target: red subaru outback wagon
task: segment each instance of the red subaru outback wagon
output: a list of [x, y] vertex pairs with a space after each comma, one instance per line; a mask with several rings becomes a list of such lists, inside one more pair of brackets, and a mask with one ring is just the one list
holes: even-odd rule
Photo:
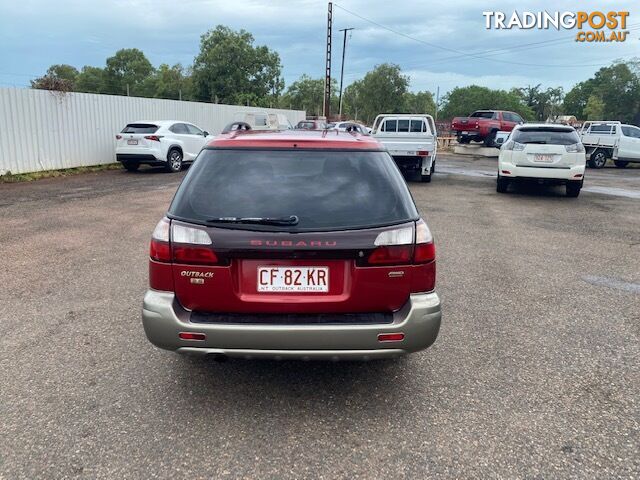
[[217, 137], [200, 154], [177, 191], [168, 212], [154, 230], [150, 247], [150, 287], [144, 298], [142, 318], [147, 337], [155, 346], [182, 353], [249, 358], [366, 359], [392, 357], [426, 348], [436, 340], [441, 322], [440, 300], [435, 291], [435, 249], [431, 232], [419, 215], [406, 185], [392, 158], [374, 138], [351, 133], [314, 131], [286, 131], [276, 132], [236, 131]]

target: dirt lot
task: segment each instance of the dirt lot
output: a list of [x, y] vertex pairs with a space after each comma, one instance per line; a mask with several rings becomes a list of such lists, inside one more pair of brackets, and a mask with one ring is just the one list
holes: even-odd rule
[[223, 364], [186, 358], [158, 350], [146, 341], [140, 322], [141, 299], [146, 288], [148, 239], [154, 226], [165, 210], [182, 176], [144, 170], [137, 173], [113, 171], [0, 186], [0, 381], [0, 478], [416, 478], [439, 477], [472, 478], [639, 478], [640, 464], [640, 169], [587, 171], [585, 189], [578, 199], [564, 198], [562, 188], [521, 188], [505, 196], [495, 193], [495, 160], [471, 160], [443, 155], [432, 184], [410, 184], [416, 201], [435, 235], [438, 248], [438, 290], [443, 300], [443, 327], [433, 348], [397, 361], [362, 363], [324, 363], [231, 361]]

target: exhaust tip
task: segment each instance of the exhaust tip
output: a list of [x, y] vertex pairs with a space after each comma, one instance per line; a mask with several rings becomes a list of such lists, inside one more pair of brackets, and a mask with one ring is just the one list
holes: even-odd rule
[[225, 354], [221, 353], [212, 353], [208, 354], [208, 358], [210, 358], [219, 363], [227, 362], [228, 358]]

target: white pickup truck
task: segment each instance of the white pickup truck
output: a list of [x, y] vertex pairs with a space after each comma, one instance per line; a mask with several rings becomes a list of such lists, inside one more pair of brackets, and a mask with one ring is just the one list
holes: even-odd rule
[[406, 177], [417, 177], [424, 182], [430, 182], [435, 167], [437, 148], [437, 137], [435, 123], [431, 115], [425, 114], [382, 114], [377, 116], [373, 124], [372, 135], [385, 146], [402, 172]]
[[640, 162], [640, 128], [632, 125], [627, 125], [617, 121], [586, 121], [579, 132], [582, 143], [586, 149], [588, 164], [591, 168], [603, 168], [608, 158], [612, 159], [617, 167], [624, 168], [631, 162]]

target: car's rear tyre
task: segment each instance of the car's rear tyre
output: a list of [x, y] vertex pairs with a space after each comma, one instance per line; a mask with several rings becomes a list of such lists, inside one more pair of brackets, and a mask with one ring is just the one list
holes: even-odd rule
[[606, 163], [607, 159], [606, 151], [602, 149], [598, 149], [592, 153], [589, 159], [588, 163], [589, 167], [599, 169], [604, 167]]
[[133, 172], [138, 170], [140, 165], [138, 162], [123, 162], [122, 164], [124, 168], [128, 171]]
[[625, 168], [628, 166], [629, 162], [627, 161], [615, 160], [614, 163], [616, 167], [621, 168]]
[[165, 166], [165, 171], [172, 173], [181, 171], [183, 163], [183, 158], [182, 153], [178, 148], [174, 148], [168, 151], [167, 162]]
[[579, 196], [582, 186], [583, 182], [581, 181], [571, 181], [566, 183], [566, 196], [568, 197], [572, 197], [574, 198]]
[[502, 177], [498, 174], [497, 180], [496, 191], [499, 193], [507, 193], [507, 191], [509, 183], [509, 179], [507, 178]]
[[486, 136], [482, 144], [486, 147], [491, 147], [495, 145], [495, 141], [497, 134], [497, 130], [492, 130], [487, 137]]

